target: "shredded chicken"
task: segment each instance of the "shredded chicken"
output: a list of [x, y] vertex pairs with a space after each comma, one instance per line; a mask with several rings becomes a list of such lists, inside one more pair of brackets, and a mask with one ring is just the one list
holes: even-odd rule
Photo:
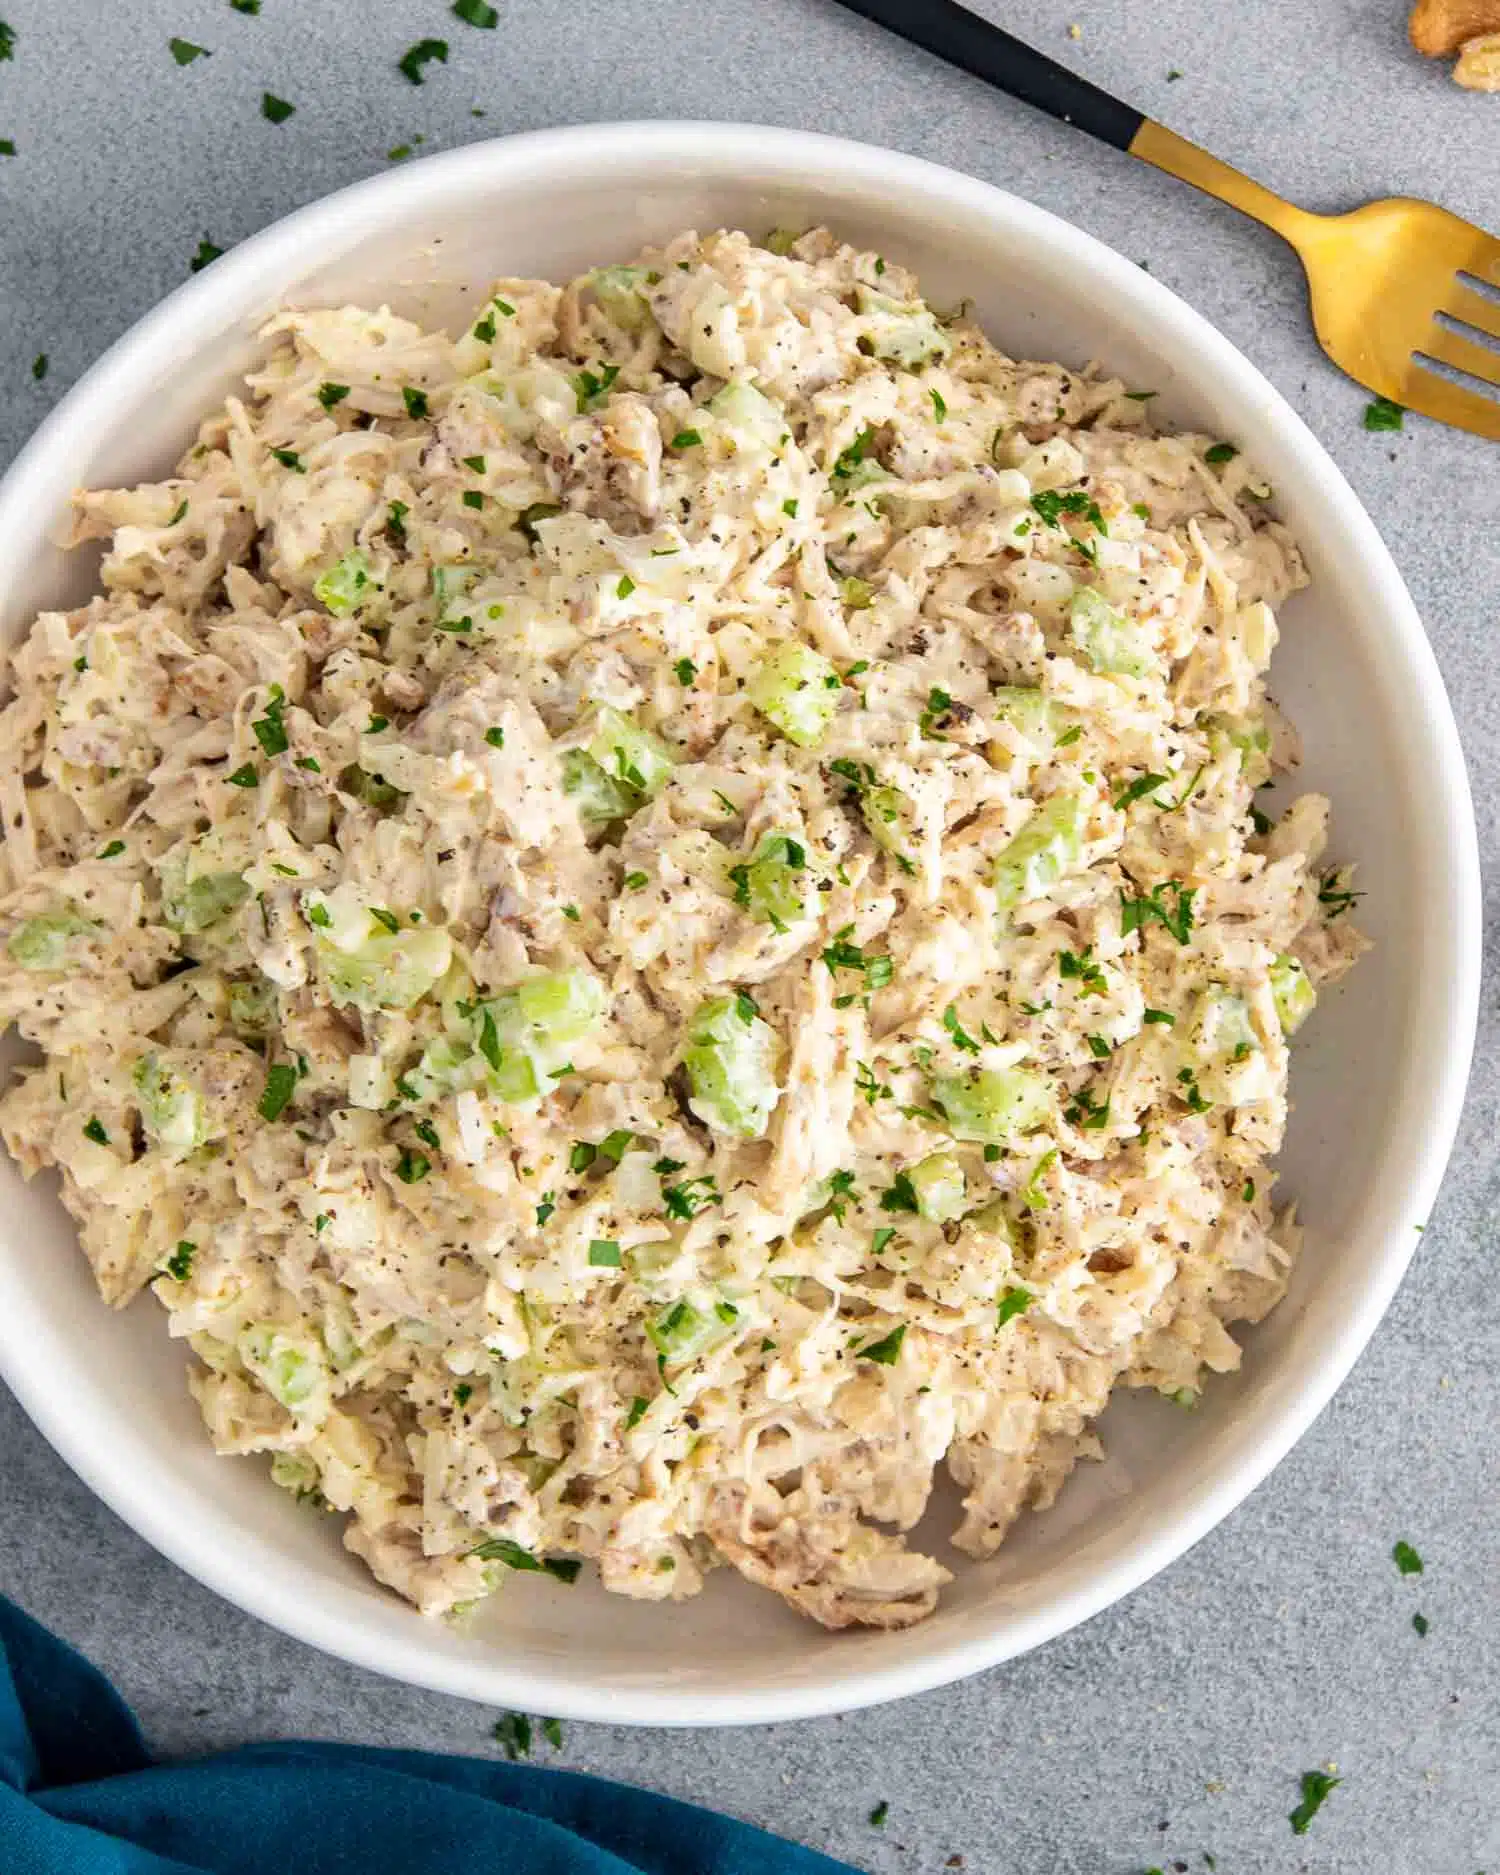
[[41, 1051], [0, 1102], [4, 1138], [28, 1175], [55, 1166], [104, 1298], [122, 1306], [149, 1283], [197, 1358], [191, 1384], [219, 1452], [268, 1455], [275, 1482], [345, 1517], [347, 1545], [424, 1612], [449, 1613], [525, 1569], [571, 1580], [587, 1558], [611, 1591], [676, 1600], [725, 1562], [825, 1625], [903, 1626], [931, 1612], [949, 1571], [908, 1544], [944, 1463], [964, 1498], [956, 1546], [987, 1556], [1023, 1509], [1051, 1503], [1119, 1382], [1187, 1401], [1239, 1356], [1226, 1324], [1259, 1318], [1282, 1294], [1297, 1242], [1265, 1162], [1283, 1138], [1289, 1034], [1360, 949], [1348, 870], [1325, 867], [1326, 801], [1255, 802], [1298, 745], [1263, 689], [1281, 605], [1305, 574], [1253, 468], [1223, 441], [1155, 431], [1148, 398], [1096, 373], [1004, 358], [970, 322], [936, 315], [903, 269], [817, 230], [798, 239], [696, 234], [568, 285], [504, 279], [456, 342], [383, 310], [285, 312], [268, 327], [266, 359], [163, 484], [79, 495], [77, 539], [105, 542], [101, 593], [73, 612], [43, 614], [13, 657], [14, 696], [0, 719], [0, 1013]]

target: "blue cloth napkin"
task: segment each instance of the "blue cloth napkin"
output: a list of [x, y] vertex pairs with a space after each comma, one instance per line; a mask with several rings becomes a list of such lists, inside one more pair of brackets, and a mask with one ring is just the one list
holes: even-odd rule
[[153, 1761], [132, 1713], [105, 1678], [76, 1652], [0, 1596], [0, 1870], [5, 1875], [850, 1875], [843, 1865], [715, 1813], [584, 1775], [426, 1753], [296, 1741], [252, 1745], [177, 1763]]

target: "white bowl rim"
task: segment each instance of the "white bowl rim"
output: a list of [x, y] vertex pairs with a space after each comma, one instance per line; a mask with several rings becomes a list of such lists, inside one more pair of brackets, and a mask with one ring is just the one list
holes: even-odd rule
[[1070, 254], [1103, 288], [1148, 316], [1166, 342], [1176, 341], [1213, 366], [1235, 400], [1272, 418], [1299, 450], [1330, 521], [1386, 590], [1387, 626], [1413, 685], [1412, 707], [1424, 716], [1430, 761], [1424, 811], [1449, 884], [1446, 1025], [1425, 1135], [1411, 1146], [1405, 1219], [1391, 1221], [1341, 1332], [1297, 1388], [1254, 1403], [1234, 1461], [1186, 1497], [1177, 1513], [1043, 1609], [1001, 1618], [981, 1643], [966, 1635], [912, 1658], [836, 1674], [824, 1685], [717, 1691], [610, 1687], [606, 1710], [578, 1676], [433, 1656], [415, 1619], [409, 1643], [371, 1635], [357, 1617], [306, 1604], [196, 1535], [188, 1487], [150, 1499], [107, 1469], [85, 1426], [68, 1416], [52, 1377], [27, 1360], [26, 1334], [0, 1310], [0, 1374], [46, 1439], [91, 1490], [153, 1547], [231, 1603], [311, 1646], [405, 1683], [494, 1705], [547, 1711], [563, 1718], [665, 1726], [759, 1724], [852, 1710], [942, 1686], [1052, 1640], [1140, 1586], [1198, 1542], [1263, 1480], [1319, 1415], [1368, 1342], [1405, 1272], [1438, 1189], [1459, 1123], [1477, 1024], [1482, 922], [1477, 828], [1457, 730], [1435, 657], [1389, 551], [1342, 473], [1291, 406], [1229, 340], [1175, 293], [1095, 237], [1007, 191], [924, 159], [821, 133], [750, 124], [673, 120], [569, 126], [488, 139], [356, 182], [293, 212], [242, 242], [169, 294], [109, 348], [48, 415], [0, 480], [0, 542], [20, 522], [30, 485], [77, 453], [94, 407], [128, 407], [150, 361], [207, 341], [298, 276], [299, 262], [358, 223], [366, 234], [471, 180], [480, 187], [501, 167], [555, 172], [570, 162], [653, 161], [688, 166], [710, 153], [715, 169], [738, 156], [748, 176], [880, 180], [1005, 221], [1012, 234]]

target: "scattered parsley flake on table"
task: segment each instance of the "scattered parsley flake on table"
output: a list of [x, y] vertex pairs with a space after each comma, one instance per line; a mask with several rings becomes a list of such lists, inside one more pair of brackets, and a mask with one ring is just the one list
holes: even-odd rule
[[246, 15], [258, 15], [261, 7], [261, 0], [230, 0], [230, 4], [233, 10]]
[[0, 62], [8, 61], [13, 59], [16, 36], [13, 29], [3, 21], [0, 21]]
[[880, 1800], [869, 1813], [869, 1822], [872, 1827], [884, 1827], [889, 1815], [890, 1806], [888, 1800]]
[[491, 29], [497, 25], [499, 17], [498, 11], [485, 0], [453, 0], [451, 11], [458, 19], [476, 28]]
[[1302, 1800], [1288, 1816], [1294, 1834], [1306, 1835], [1311, 1822], [1333, 1789], [1341, 1785], [1342, 1779], [1321, 1771], [1308, 1771], [1301, 1775]]
[[274, 124], [281, 124], [294, 113], [296, 106], [268, 92], [263, 92], [261, 104], [261, 114], [268, 121]]
[[424, 84], [423, 67], [432, 62], [447, 63], [449, 49], [447, 41], [432, 38], [424, 38], [409, 48], [398, 62], [398, 69], [414, 85]]
[[46, 377], [49, 364], [48, 355], [44, 352], [38, 354], [33, 361], [31, 368], [31, 377], [38, 382]]
[[17, 153], [17, 146], [11, 138], [0, 138], [0, 156], [14, 157]]
[[1367, 431], [1380, 432], [1402, 431], [1404, 426], [1404, 407], [1389, 399], [1382, 396], [1376, 398], [1366, 406], [1363, 416], [1363, 426]]
[[1413, 1546], [1404, 1540], [1398, 1540], [1393, 1547], [1391, 1554], [1400, 1573], [1404, 1576], [1423, 1574], [1424, 1569], [1422, 1559]]
[[221, 256], [224, 250], [215, 244], [205, 235], [200, 241], [198, 248], [189, 263], [190, 272], [196, 273]]
[[211, 52], [206, 48], [181, 38], [173, 37], [168, 41], [169, 51], [179, 67], [186, 66], [201, 57], [211, 56]]

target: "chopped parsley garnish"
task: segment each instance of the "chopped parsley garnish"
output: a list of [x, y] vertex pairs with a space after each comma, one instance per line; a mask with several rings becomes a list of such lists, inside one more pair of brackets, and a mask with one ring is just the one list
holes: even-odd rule
[[1398, 1540], [1392, 1549], [1392, 1557], [1400, 1573], [1404, 1575], [1418, 1575], [1423, 1573], [1424, 1567], [1421, 1557], [1412, 1545], [1404, 1540]]
[[1145, 1024], [1154, 1025], [1175, 1026], [1176, 1018], [1169, 1012], [1147, 1006], [1143, 1013], [1143, 1020]]
[[508, 1761], [513, 1762], [530, 1757], [532, 1744], [532, 1727], [530, 1719], [524, 1713], [506, 1712], [493, 1726], [491, 1734], [504, 1751]]
[[428, 397], [425, 391], [417, 387], [408, 385], [402, 387], [402, 396], [407, 416], [415, 420], [425, 419], [429, 413]]
[[371, 916], [385, 929], [393, 935], [399, 932], [400, 922], [396, 915], [386, 908], [373, 906], [369, 908]]
[[889, 1801], [882, 1800], [874, 1806], [869, 1815], [869, 1822], [871, 1826], [879, 1828], [884, 1826], [888, 1818], [890, 1808]]
[[248, 762], [226, 777], [228, 784], [243, 788], [251, 788], [259, 785], [259, 774], [254, 764]]
[[413, 1129], [418, 1138], [435, 1150], [441, 1150], [441, 1141], [436, 1129], [430, 1121], [424, 1119], [416, 1123]]
[[189, 262], [190, 271], [196, 273], [221, 256], [224, 250], [215, 244], [205, 235], [200, 241], [197, 249]]
[[689, 428], [676, 432], [671, 441], [671, 446], [675, 449], [685, 449], [700, 446], [703, 440], [700, 432], [695, 429]]
[[179, 1283], [186, 1281], [190, 1274], [198, 1246], [190, 1240], [180, 1240], [172, 1253], [163, 1266], [166, 1274]]
[[289, 742], [282, 718], [285, 697], [274, 694], [262, 718], [252, 721], [251, 728], [264, 753], [273, 757], [287, 751]]
[[892, 1098], [892, 1089], [889, 1084], [882, 1083], [875, 1075], [867, 1063], [861, 1062], [856, 1065], [855, 1080], [856, 1089], [864, 1095], [868, 1104], [873, 1106], [878, 1098]]
[[275, 460], [290, 471], [298, 473], [306, 473], [305, 466], [296, 452], [286, 447], [272, 447], [269, 452]]
[[404, 1184], [415, 1184], [427, 1177], [431, 1170], [431, 1163], [426, 1155], [409, 1148], [403, 1148], [397, 1162], [395, 1169], [396, 1175]]
[[39, 352], [34, 359], [31, 368], [31, 374], [34, 380], [39, 381], [45, 378], [49, 365], [48, 354]]
[[[555, 1749], [561, 1749], [563, 1745], [563, 1737], [562, 1722], [555, 1718], [548, 1717], [540, 1720], [540, 1728], [545, 1739]], [[474, 23], [483, 24], [490, 22], [480, 21]], [[494, 9], [485, 8], [486, 12]]]
[[99, 1120], [96, 1116], [91, 1118], [84, 1126], [82, 1130], [85, 1137], [98, 1144], [103, 1145], [109, 1145], [109, 1135]]
[[1038, 1016], [1050, 1010], [1054, 1006], [1049, 999], [1039, 1004], [1027, 1001], [1022, 1001], [1019, 1006], [1021, 1010], [1025, 1015], [1033, 1017]]
[[586, 369], [575, 375], [573, 381], [578, 413], [584, 413], [604, 398], [619, 374], [620, 368], [617, 364], [608, 364], [598, 373]]
[[388, 533], [399, 542], [405, 543], [406, 538], [405, 518], [409, 512], [409, 505], [399, 501], [392, 501], [388, 506], [385, 526]]
[[187, 514], [189, 505], [188, 501], [185, 497], [174, 511], [167, 524], [168, 528], [176, 526]]
[[940, 719], [946, 716], [953, 709], [953, 698], [944, 689], [935, 686], [930, 689], [926, 705], [921, 715], [919, 725], [923, 734], [931, 735]]
[[1131, 783], [1115, 797], [1113, 804], [1117, 811], [1121, 811], [1152, 793], [1169, 779], [1166, 775], [1147, 772]]
[[1070, 746], [1081, 739], [1083, 732], [1082, 724], [1074, 724], [1065, 731], [1056, 741], [1055, 747], [1060, 748]]
[[1104, 993], [1108, 987], [1102, 968], [1092, 960], [1092, 946], [1086, 946], [1080, 954], [1065, 950], [1059, 953], [1059, 973], [1062, 978], [1079, 980], [1084, 994]]
[[906, 1331], [906, 1323], [900, 1323], [885, 1336], [865, 1344], [854, 1350], [859, 1358], [890, 1366], [897, 1364]]
[[648, 884], [648, 875], [644, 872], [636, 870], [626, 874], [623, 881], [625, 888], [632, 891], [641, 889]]
[[454, 1386], [453, 1395], [455, 1403], [460, 1409], [466, 1407], [473, 1394], [473, 1386], [467, 1382], [460, 1382]]
[[1412, 1615], [1412, 1626], [1419, 1637], [1425, 1638], [1429, 1631], [1429, 1621], [1425, 1615], [1419, 1612]]
[[622, 600], [628, 598], [636, 588], [636, 584], [628, 574], [621, 577], [616, 588], [616, 596]]
[[452, 12], [460, 20], [476, 28], [491, 29], [496, 26], [499, 16], [498, 11], [485, 0], [453, 0]]
[[496, 336], [496, 326], [493, 312], [487, 310], [483, 317], [472, 326], [472, 336], [486, 344], [493, 343]]
[[[1186, 887], [1176, 881], [1168, 881], [1153, 887], [1149, 893], [1131, 899], [1121, 892], [1121, 931], [1123, 937], [1143, 929], [1152, 922], [1160, 923], [1179, 944], [1187, 944], [1194, 925], [1193, 903], [1197, 888]], [[1173, 893], [1175, 902], [1169, 905], [1166, 896]]]
[[1364, 895], [1348, 888], [1346, 882], [1348, 875], [1344, 868], [1334, 868], [1322, 876], [1318, 896], [1318, 903], [1325, 908], [1327, 919], [1331, 921], [1347, 912], [1358, 899]]
[[[662, 1196], [668, 1215], [685, 1220], [690, 1220], [703, 1210], [722, 1201], [716, 1181], [712, 1175], [701, 1175], [672, 1186], [662, 1186]], [[658, 1168], [665, 1162], [657, 1161]]]
[[649, 1402], [644, 1396], [634, 1396], [626, 1416], [625, 1425], [626, 1430], [633, 1429], [644, 1415], [648, 1408]]
[[980, 1044], [963, 1029], [955, 1004], [949, 1004], [945, 1010], [942, 1019], [943, 1024], [957, 1048], [964, 1052], [978, 1054]]
[[888, 1226], [877, 1228], [874, 1232], [872, 1238], [871, 1252], [872, 1256], [878, 1257], [896, 1234], [895, 1227]]
[[10, 138], [0, 138], [0, 156], [11, 157], [17, 155], [17, 147], [14, 140]]
[[543, 1198], [536, 1208], [535, 1222], [538, 1227], [544, 1226], [554, 1213], [556, 1209], [552, 1194], [548, 1192]]
[[1198, 1085], [1195, 1073], [1191, 1068], [1184, 1067], [1178, 1071], [1177, 1078], [1181, 1091], [1179, 1096], [1185, 1103], [1191, 1112], [1200, 1113], [1207, 1111], [1213, 1103], [1204, 1098]]
[[697, 675], [697, 667], [690, 658], [684, 657], [675, 662], [674, 671], [680, 685], [687, 687], [692, 685]]
[[482, 491], [474, 490], [464, 490], [461, 496], [462, 505], [474, 510], [482, 510], [485, 504], [485, 497]]
[[434, 61], [446, 64], [449, 49], [446, 41], [428, 37], [421, 40], [409, 48], [398, 61], [398, 68], [413, 86], [424, 84], [423, 67]]
[[1253, 1202], [1256, 1194], [1256, 1185], [1254, 1179], [1246, 1179], [1242, 1186], [1240, 1195], [1242, 1202], [1248, 1205]]
[[296, 107], [289, 102], [265, 91], [262, 96], [261, 113], [266, 120], [274, 124], [282, 123], [294, 113]]
[[836, 458], [829, 472], [831, 479], [840, 480], [849, 478], [869, 453], [875, 441], [876, 430], [869, 426], [864, 426], [854, 439]]
[[782, 511], [791, 518], [796, 518], [798, 513], [798, 501], [794, 498], [788, 498], [782, 502]]
[[868, 989], [875, 990], [886, 987], [893, 980], [894, 966], [889, 955], [867, 956], [862, 947], [848, 941], [849, 934], [854, 928], [853, 924], [842, 927], [822, 953], [822, 960], [830, 972], [846, 969], [863, 972]]
[[622, 1266], [622, 1253], [618, 1241], [594, 1239], [590, 1242], [588, 1253], [588, 1262], [591, 1267], [618, 1268]]
[[492, 726], [485, 731], [484, 739], [487, 745], [499, 749], [505, 747], [505, 733], [502, 727]]
[[179, 67], [185, 66], [204, 56], [211, 56], [208, 49], [178, 37], [172, 37], [168, 43], [170, 53]]
[[101, 849], [97, 857], [101, 859], [109, 859], [117, 856], [125, 851], [125, 843], [118, 838], [109, 842], [105, 847]]
[[1310, 1771], [1302, 1774], [1301, 1781], [1302, 1800], [1288, 1816], [1294, 1834], [1305, 1835], [1312, 1820], [1330, 1793], [1343, 1781], [1322, 1771]]
[[888, 1213], [902, 1213], [919, 1214], [919, 1205], [915, 1189], [907, 1172], [897, 1173], [892, 1185], [880, 1195], [880, 1207]]
[[1089, 1091], [1085, 1089], [1075, 1094], [1071, 1104], [1065, 1111], [1064, 1117], [1072, 1124], [1083, 1130], [1101, 1130], [1107, 1125], [1109, 1117], [1109, 1102], [1098, 1103]]
[[1367, 431], [1378, 432], [1402, 431], [1404, 424], [1405, 407], [1381, 395], [1367, 405], [1363, 414], [1363, 426]]
[[1068, 491], [1044, 490], [1031, 497], [1030, 505], [1044, 523], [1064, 532], [1063, 516], [1073, 516], [1089, 522], [1100, 535], [1108, 535], [1108, 528], [1097, 502], [1083, 490]]
[[258, 1111], [262, 1119], [272, 1123], [279, 1118], [294, 1092], [298, 1076], [296, 1067], [290, 1063], [276, 1063], [269, 1067], [263, 1091], [258, 1104]]
[[1205, 450], [1204, 459], [1206, 463], [1216, 466], [1226, 463], [1236, 457], [1239, 453], [1237, 447], [1227, 442], [1219, 442]]
[[929, 389], [929, 395], [933, 405], [936, 421], [940, 423], [945, 420], [947, 413], [947, 405], [939, 390], [934, 387]]
[[1092, 1054], [1098, 1059], [1107, 1059], [1112, 1052], [1112, 1045], [1104, 1036], [1097, 1034], [1088, 1034], [1086, 1040]]
[[997, 1305], [997, 1328], [1005, 1326], [1008, 1322], [1028, 1309], [1034, 1298], [1032, 1292], [1021, 1286], [1008, 1287], [1002, 1294]]
[[389, 726], [389, 719], [382, 715], [377, 714], [371, 716], [364, 733], [369, 734], [376, 734], [381, 732]]

